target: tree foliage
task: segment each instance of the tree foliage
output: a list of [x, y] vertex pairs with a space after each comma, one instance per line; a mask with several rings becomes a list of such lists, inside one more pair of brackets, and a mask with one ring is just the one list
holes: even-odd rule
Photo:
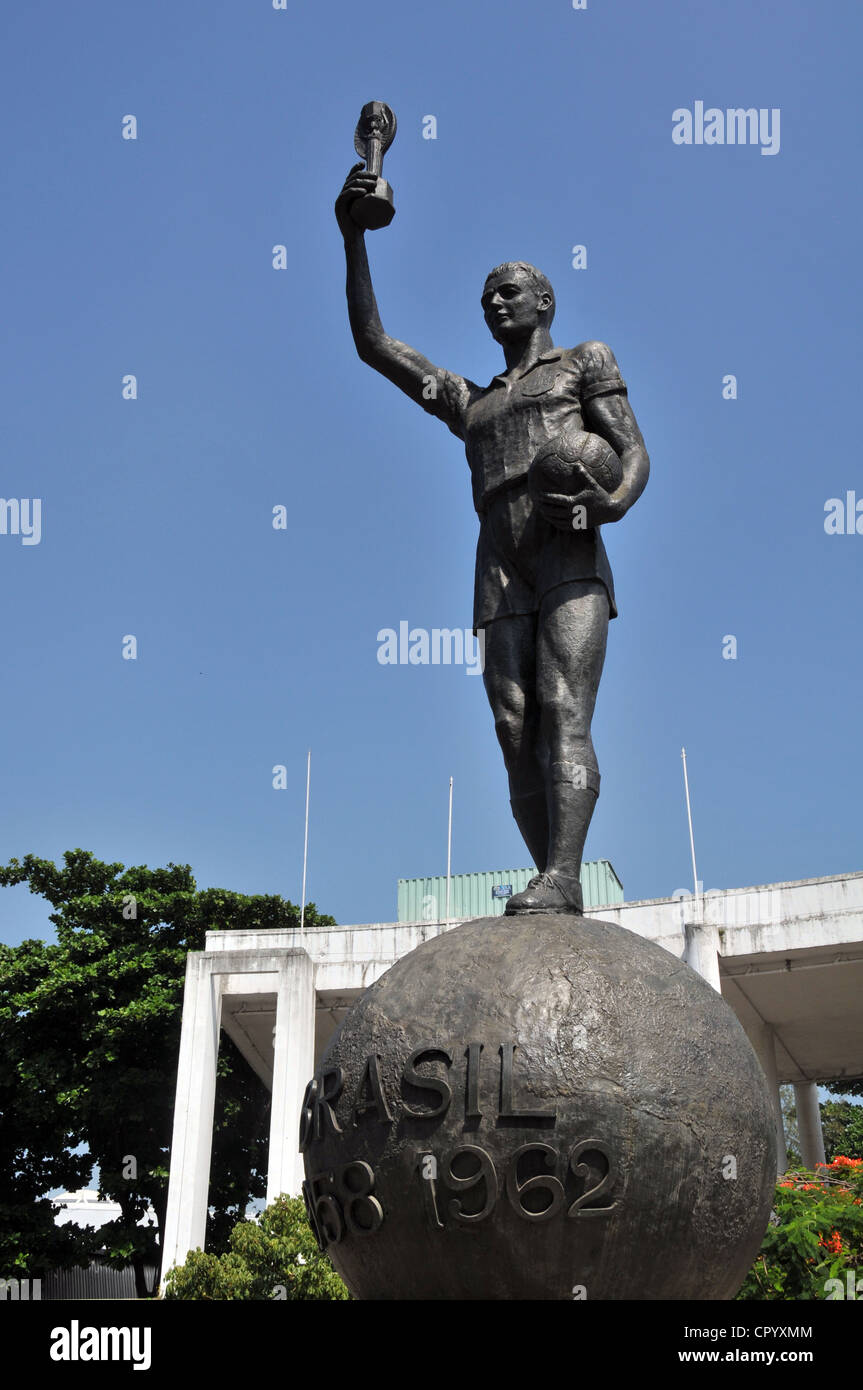
[[829, 1161], [838, 1154], [863, 1159], [863, 1106], [847, 1100], [822, 1102], [820, 1109], [826, 1157]]
[[198, 1250], [190, 1253], [185, 1263], [171, 1270], [166, 1280], [166, 1297], [170, 1299], [268, 1301], [275, 1299], [317, 1301], [349, 1299], [347, 1288], [333, 1269], [328, 1257], [320, 1251], [308, 1223], [302, 1199], [281, 1196], [263, 1212], [259, 1222], [246, 1220], [235, 1225], [230, 1235], [230, 1251], [219, 1256]]
[[815, 1173], [802, 1171], [786, 1174], [777, 1184], [773, 1215], [758, 1256], [737, 1298], [743, 1301], [833, 1299], [847, 1297], [849, 1271], [853, 1288], [863, 1275], [863, 1160], [841, 1155]]
[[[139, 1296], [145, 1296], [143, 1265], [158, 1262], [158, 1244], [164, 1225], [186, 954], [204, 948], [207, 929], [298, 927], [299, 908], [277, 896], [248, 896], [219, 889], [197, 890], [190, 866], [170, 864], [160, 870], [103, 862], [80, 849], [65, 853], [63, 867], [31, 855], [0, 867], [0, 886], [24, 883], [50, 903], [57, 944], [31, 940], [0, 952], [0, 1268], [37, 1274], [49, 1268], [87, 1262], [96, 1248], [106, 1248], [109, 1264], [134, 1263]], [[269, 1094], [225, 1036], [220, 1049], [211, 1182], [210, 1244], [223, 1249], [232, 1225], [265, 1189]], [[95, 1232], [55, 1226], [50, 1191], [87, 1185], [94, 1165], [99, 1167], [99, 1193], [120, 1203], [122, 1217]], [[306, 909], [307, 925], [336, 925], [311, 904]], [[150, 1206], [155, 1213], [155, 1226], [140, 1225]]]
[[863, 1098], [863, 1077], [835, 1080], [825, 1083], [826, 1089], [833, 1095]]

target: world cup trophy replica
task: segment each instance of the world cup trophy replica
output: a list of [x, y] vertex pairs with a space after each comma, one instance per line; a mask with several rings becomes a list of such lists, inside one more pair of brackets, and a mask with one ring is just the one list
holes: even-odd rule
[[395, 115], [386, 104], [374, 100], [363, 107], [355, 132], [354, 143], [356, 151], [365, 162], [367, 173], [375, 178], [376, 182], [373, 189], [355, 200], [351, 206], [351, 216], [361, 229], [374, 230], [389, 225], [395, 214], [392, 188], [382, 176], [383, 157], [395, 137], [397, 126]]
[[589, 727], [616, 598], [600, 527], [621, 520], [646, 485], [649, 462], [616, 360], [606, 344], [591, 340], [562, 349], [550, 337], [555, 295], [545, 275], [525, 262], [506, 262], [488, 274], [481, 300], [487, 326], [503, 350], [506, 367], [487, 388], [437, 366], [383, 329], [372, 286], [363, 231], [388, 225], [394, 210], [380, 161], [396, 129], [390, 108], [374, 101], [363, 108], [355, 144], [366, 165], [352, 168], [335, 204], [346, 252], [349, 319], [358, 353], [465, 442], [479, 522], [474, 625], [485, 632], [484, 680], [508, 774], [511, 808], [538, 873], [500, 917], [475, 919], [439, 932], [398, 961], [355, 1001], [308, 1084], [300, 1124], [308, 1215], [319, 1241], [356, 1298], [364, 1299], [708, 1300], [734, 1298], [757, 1252], [768, 1221], [776, 1173], [776, 1134], [766, 1079], [738, 1019], [714, 987], [670, 951], [619, 926], [584, 916], [580, 884], [582, 849], [600, 783]]

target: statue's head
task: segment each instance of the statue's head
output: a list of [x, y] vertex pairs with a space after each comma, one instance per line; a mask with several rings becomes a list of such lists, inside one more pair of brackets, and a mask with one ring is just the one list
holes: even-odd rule
[[508, 262], [495, 267], [487, 276], [481, 301], [485, 318], [493, 337], [499, 342], [529, 336], [537, 326], [550, 327], [555, 311], [555, 298], [551, 284], [542, 272], [525, 262]]

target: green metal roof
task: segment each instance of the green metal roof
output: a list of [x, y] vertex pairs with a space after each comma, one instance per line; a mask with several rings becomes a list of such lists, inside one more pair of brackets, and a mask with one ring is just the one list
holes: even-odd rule
[[[494, 896], [492, 890], [510, 888], [512, 896], [523, 890], [538, 870], [532, 867], [451, 875], [449, 918], [456, 919], [500, 915], [504, 912], [507, 896]], [[398, 922], [443, 921], [446, 915], [446, 875], [398, 880]], [[622, 885], [611, 863], [605, 859], [582, 863], [581, 880], [585, 910], [622, 902], [624, 898]]]

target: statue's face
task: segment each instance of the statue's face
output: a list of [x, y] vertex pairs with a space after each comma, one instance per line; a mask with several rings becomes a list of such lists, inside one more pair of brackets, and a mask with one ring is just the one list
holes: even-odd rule
[[550, 295], [538, 290], [531, 278], [521, 271], [518, 270], [491, 277], [487, 280], [481, 300], [486, 322], [494, 338], [500, 343], [529, 336], [540, 323], [540, 314], [550, 306]]

